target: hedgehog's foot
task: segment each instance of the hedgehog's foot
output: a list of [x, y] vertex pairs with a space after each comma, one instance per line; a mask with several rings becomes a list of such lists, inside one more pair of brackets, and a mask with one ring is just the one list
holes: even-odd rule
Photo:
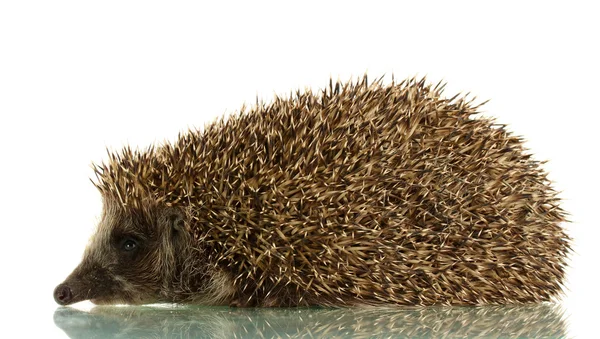
[[250, 296], [246, 295], [242, 296], [236, 297], [229, 302], [229, 307], [280, 307], [282, 306], [281, 302], [278, 298], [274, 296], [270, 296], [266, 298], [259, 300], [255, 297]]
[[247, 295], [243, 295], [241, 296], [237, 296], [232, 299], [229, 303], [230, 308], [231, 307], [257, 307], [256, 298], [252, 298], [252, 297]]

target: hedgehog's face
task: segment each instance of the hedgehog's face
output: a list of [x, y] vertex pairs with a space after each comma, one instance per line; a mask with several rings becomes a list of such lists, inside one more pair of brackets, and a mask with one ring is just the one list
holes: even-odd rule
[[54, 294], [57, 304], [66, 305], [85, 300], [90, 300], [97, 304], [137, 304], [167, 301], [162, 292], [172, 284], [177, 266], [175, 253], [181, 250], [190, 237], [184, 226], [184, 214], [177, 209], [156, 207], [143, 213], [138, 212], [134, 213], [105, 204], [103, 216], [97, 230], [84, 254], [82, 262], [65, 281], [56, 288]]

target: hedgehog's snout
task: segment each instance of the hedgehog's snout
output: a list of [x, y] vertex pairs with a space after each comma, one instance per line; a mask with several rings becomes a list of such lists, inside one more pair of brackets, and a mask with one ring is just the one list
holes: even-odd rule
[[71, 288], [67, 285], [63, 283], [57, 286], [54, 291], [54, 298], [57, 303], [64, 306], [70, 304], [73, 298], [73, 294]]

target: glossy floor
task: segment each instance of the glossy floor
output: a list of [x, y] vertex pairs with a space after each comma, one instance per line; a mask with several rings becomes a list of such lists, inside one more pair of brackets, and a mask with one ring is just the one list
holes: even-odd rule
[[551, 304], [522, 306], [444, 307], [393, 309], [389, 308], [348, 309], [310, 308], [288, 309], [238, 309], [226, 307], [95, 307], [87, 311], [68, 307], [57, 308], [54, 314], [54, 323], [71, 338], [166, 338], [170, 337], [197, 338], [419, 338], [567, 338], [567, 327], [563, 311], [559, 306]]

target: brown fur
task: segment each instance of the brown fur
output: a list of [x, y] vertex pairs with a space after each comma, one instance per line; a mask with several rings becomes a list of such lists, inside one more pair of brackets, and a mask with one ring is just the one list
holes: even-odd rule
[[[379, 81], [369, 84], [365, 78], [357, 83], [333, 84], [319, 95], [308, 91], [286, 99], [278, 98], [270, 105], [262, 105], [207, 126], [204, 131], [189, 131], [174, 142], [140, 152], [127, 148], [119, 154], [110, 154], [109, 163], [96, 166], [97, 184], [104, 198], [104, 216], [81, 264], [66, 281], [79, 289], [77, 300], [88, 299], [101, 303], [177, 302], [244, 306], [498, 304], [546, 301], [560, 293], [569, 241], [561, 226], [565, 216], [539, 162], [524, 151], [522, 141], [491, 120], [473, 117], [479, 107], [461, 97], [443, 98], [441, 85], [433, 87], [414, 79], [386, 86]], [[135, 258], [124, 258], [117, 245], [123, 236], [138, 236], [142, 244]]]

